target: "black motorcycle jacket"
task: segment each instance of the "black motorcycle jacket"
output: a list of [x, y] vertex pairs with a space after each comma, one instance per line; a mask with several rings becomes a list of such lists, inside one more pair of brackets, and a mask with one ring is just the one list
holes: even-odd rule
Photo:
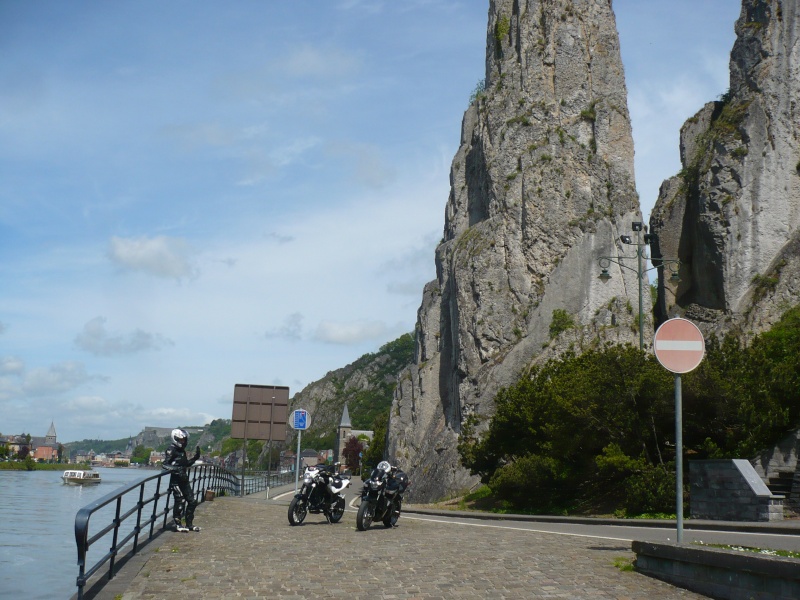
[[185, 449], [180, 447], [173, 442], [167, 449], [165, 453], [165, 458], [162, 464], [163, 469], [170, 472], [174, 476], [184, 478], [188, 478], [188, 468], [192, 466], [200, 457], [200, 453], [199, 446], [196, 450], [195, 454], [191, 459], [187, 455]]

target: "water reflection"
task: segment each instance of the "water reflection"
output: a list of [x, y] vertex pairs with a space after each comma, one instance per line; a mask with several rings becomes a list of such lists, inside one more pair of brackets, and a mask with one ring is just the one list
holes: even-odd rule
[[[37, 600], [50, 600], [54, 598], [69, 598], [77, 591], [76, 578], [78, 573], [74, 526], [76, 513], [81, 508], [121, 487], [158, 473], [152, 469], [98, 468], [103, 480], [101, 484], [83, 487], [63, 484], [60, 471], [0, 471], [0, 496], [3, 500], [0, 510], [0, 588], [2, 597], [18, 597]], [[95, 550], [100, 557], [109, 548], [99, 548]]]

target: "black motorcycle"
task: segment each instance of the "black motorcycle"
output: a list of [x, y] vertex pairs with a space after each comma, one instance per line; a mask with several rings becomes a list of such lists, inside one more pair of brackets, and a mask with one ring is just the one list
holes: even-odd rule
[[388, 461], [381, 461], [371, 473], [370, 478], [365, 481], [361, 496], [361, 503], [358, 510], [356, 519], [357, 529], [361, 531], [367, 530], [374, 520], [382, 520], [385, 527], [390, 528], [395, 526], [400, 516], [402, 505], [402, 495], [408, 485], [408, 479], [405, 473], [396, 467], [392, 467]]
[[288, 514], [289, 523], [293, 526], [301, 524], [309, 512], [315, 514], [324, 514], [329, 523], [336, 523], [340, 521], [345, 511], [345, 500], [344, 491], [350, 483], [350, 479], [346, 477], [341, 477], [335, 472], [338, 464], [333, 466], [325, 465], [308, 466], [303, 475], [303, 483], [299, 491], [294, 497], [289, 505]]

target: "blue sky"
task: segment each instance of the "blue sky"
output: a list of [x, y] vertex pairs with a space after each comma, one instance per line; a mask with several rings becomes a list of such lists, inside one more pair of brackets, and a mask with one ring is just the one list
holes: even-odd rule
[[[230, 416], [235, 383], [287, 385], [291, 394], [413, 328], [423, 285], [435, 277], [434, 249], [442, 234], [450, 164], [458, 145], [461, 120], [472, 90], [483, 76], [488, 2], [475, 0], [188, 1], [0, 0], [0, 433], [44, 435], [53, 420], [60, 441], [124, 438], [148, 426], [194, 425]], [[638, 189], [646, 219], [663, 180], [679, 171], [678, 134], [682, 121], [727, 90], [729, 57], [740, 4], [732, 0], [614, 0], [633, 123]]]

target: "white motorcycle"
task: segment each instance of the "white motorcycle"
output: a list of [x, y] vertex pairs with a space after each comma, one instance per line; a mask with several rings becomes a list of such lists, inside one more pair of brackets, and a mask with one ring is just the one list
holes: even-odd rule
[[306, 467], [303, 477], [303, 482], [302, 486], [289, 505], [288, 514], [289, 523], [293, 526], [302, 524], [308, 513], [318, 514], [323, 513], [330, 524], [340, 521], [345, 511], [345, 500], [344, 491], [350, 483], [350, 478], [341, 476], [337, 473], [339, 462], [335, 465], [319, 465]]

